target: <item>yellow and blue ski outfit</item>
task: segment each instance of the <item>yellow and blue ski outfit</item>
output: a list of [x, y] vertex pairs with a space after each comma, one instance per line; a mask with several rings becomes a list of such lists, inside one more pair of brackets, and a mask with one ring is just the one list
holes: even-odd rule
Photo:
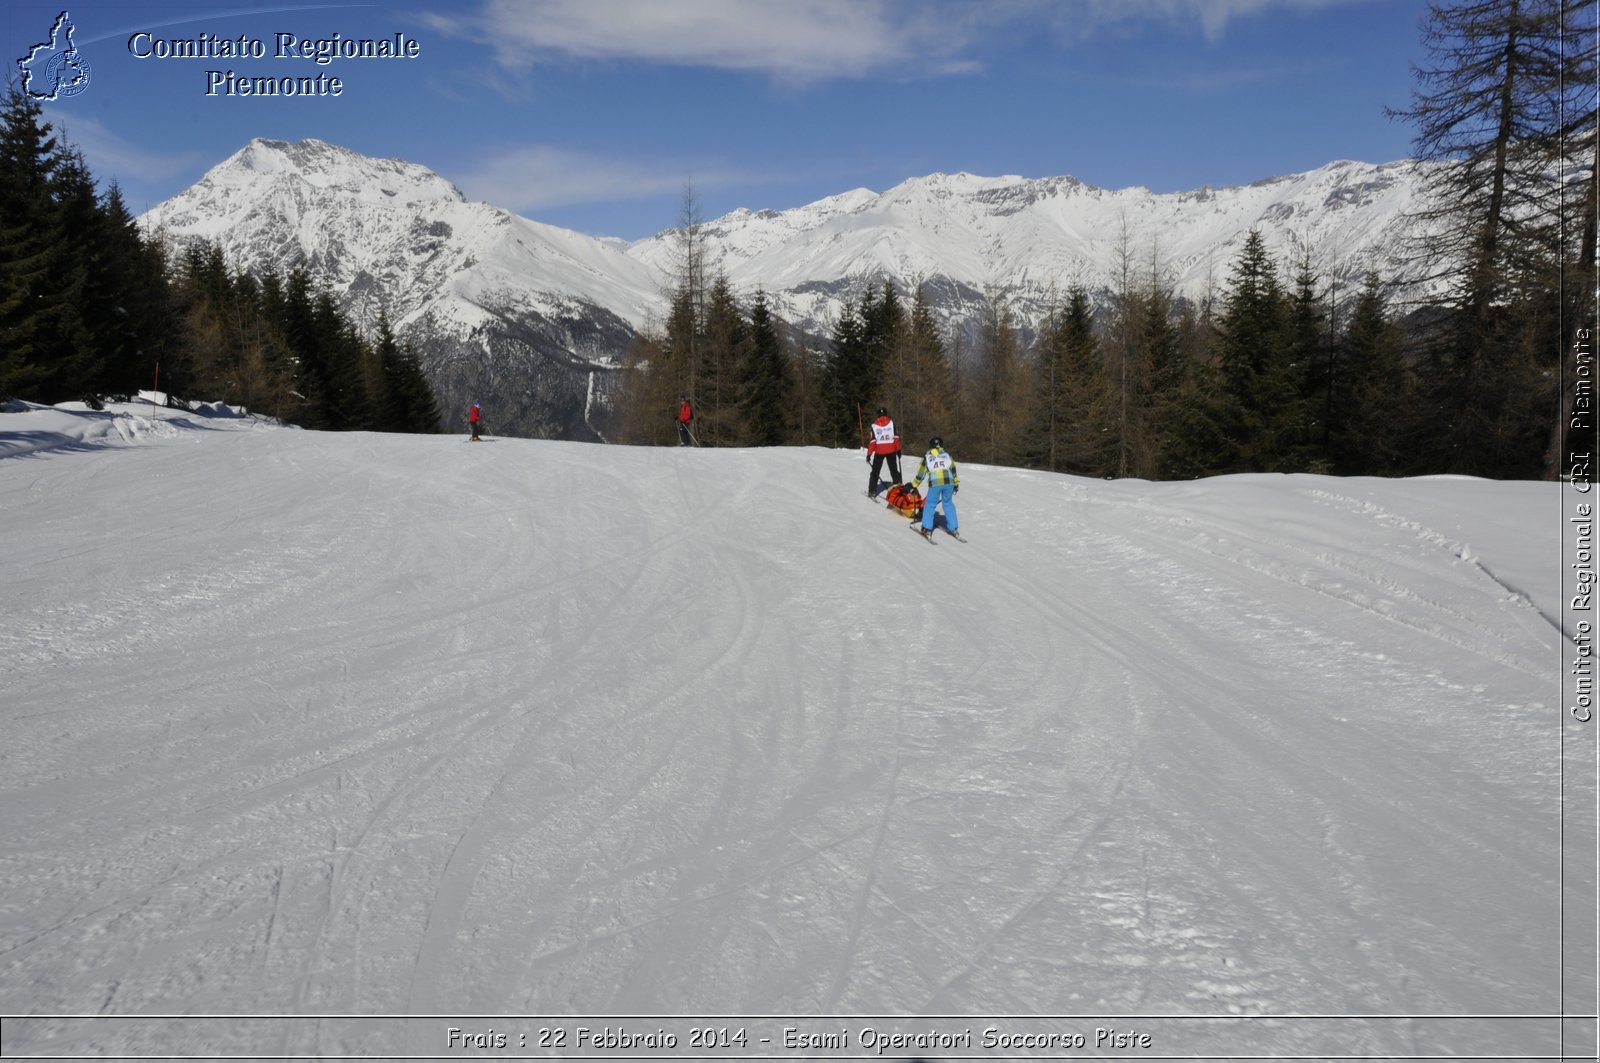
[[936, 436], [932, 439], [913, 482], [913, 486], [920, 486], [925, 477], [930, 483], [923, 505], [922, 528], [924, 533], [931, 533], [935, 520], [935, 510], [940, 505], [944, 506], [946, 529], [953, 533], [958, 531], [959, 521], [953, 497], [959, 488], [959, 476], [956, 464], [950, 454], [944, 450], [942, 438]]

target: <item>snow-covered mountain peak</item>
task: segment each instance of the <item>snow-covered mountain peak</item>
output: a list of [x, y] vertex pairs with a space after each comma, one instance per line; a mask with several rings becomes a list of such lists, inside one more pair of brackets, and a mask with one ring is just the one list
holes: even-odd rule
[[919, 177], [908, 178], [889, 190], [885, 195], [895, 197], [923, 193], [937, 196], [948, 195], [970, 195], [999, 188], [1011, 187], [1029, 180], [1019, 175], [1007, 175], [995, 177], [986, 177], [962, 171], [953, 174], [938, 172]]
[[468, 201], [450, 182], [423, 166], [397, 159], [374, 159], [325, 142], [255, 139], [210, 171], [195, 185], [141, 217], [144, 227], [162, 231], [175, 247], [215, 241], [234, 269], [281, 273], [303, 265], [317, 285], [333, 292], [358, 327], [369, 332], [384, 318], [423, 354], [442, 402], [457, 406], [494, 376], [526, 397], [526, 412], [504, 411], [503, 426], [529, 434], [595, 438], [583, 422], [590, 372], [612, 369], [634, 333], [655, 310], [660, 286], [651, 268], [628, 257], [615, 243], [535, 222], [484, 202]]
[[[1182, 296], [1204, 292], [1253, 230], [1260, 230], [1271, 253], [1285, 261], [1309, 251], [1321, 276], [1358, 276], [1370, 269], [1389, 270], [1422, 184], [1420, 164], [1411, 161], [1380, 165], [1343, 161], [1306, 173], [1274, 177], [1250, 184], [1157, 194], [1142, 186], [1108, 191], [1067, 175], [1038, 178], [937, 173], [907, 179], [879, 194], [861, 189], [784, 211], [738, 211], [707, 223], [703, 230], [710, 256], [739, 288], [761, 287], [773, 297], [779, 312], [813, 332], [826, 333], [845, 299], [887, 279], [905, 292], [925, 283], [943, 291], [938, 310], [955, 329], [968, 328], [986, 292], [1003, 295], [1024, 330], [1050, 311], [1069, 285], [1080, 284], [1092, 293], [1108, 288], [1126, 254], [1155, 263]], [[629, 254], [670, 274], [673, 253], [670, 233], [630, 244]]]
[[407, 204], [464, 201], [465, 197], [455, 186], [426, 167], [394, 158], [374, 158], [316, 139], [306, 139], [295, 143], [258, 137], [207, 174], [203, 180], [241, 184], [297, 180], [315, 188], [353, 194], [358, 198], [380, 203], [385, 198]]
[[[311, 230], [331, 228], [328, 215], [392, 216], [395, 211], [434, 210], [466, 202], [456, 187], [427, 168], [404, 160], [374, 158], [312, 138], [293, 143], [258, 137], [208, 171], [197, 183], [175, 198], [157, 206], [142, 219], [148, 227], [160, 227], [181, 243], [197, 240], [218, 241], [244, 253], [245, 265], [260, 265], [262, 245], [248, 238], [284, 222], [298, 229], [304, 222]], [[274, 268], [286, 264], [282, 257], [269, 259]], [[309, 241], [321, 239], [308, 232]]]
[[162, 228], [179, 241], [218, 240], [239, 267], [256, 270], [307, 264], [321, 283], [347, 296], [356, 291], [400, 322], [451, 293], [534, 288], [557, 299], [584, 298], [604, 305], [625, 304], [629, 320], [642, 320], [654, 294], [654, 280], [610, 243], [525, 219], [489, 204], [468, 201], [453, 184], [424, 166], [397, 159], [372, 158], [313, 138], [296, 142], [256, 138], [214, 168], [192, 187], [141, 218], [145, 226]]

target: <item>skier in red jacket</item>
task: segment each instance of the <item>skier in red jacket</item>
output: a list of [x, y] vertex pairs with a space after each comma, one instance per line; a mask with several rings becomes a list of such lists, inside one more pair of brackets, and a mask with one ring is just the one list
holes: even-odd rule
[[479, 441], [480, 437], [479, 433], [481, 424], [481, 404], [475, 401], [472, 405], [469, 415], [469, 423], [471, 431], [471, 441]]
[[685, 397], [681, 401], [677, 421], [679, 440], [679, 445], [686, 446], [695, 444], [690, 426], [693, 418], [692, 407], [689, 399]]
[[897, 484], [901, 482], [900, 462], [901, 443], [893, 422], [885, 408], [880, 406], [876, 411], [876, 418], [871, 424], [872, 437], [867, 446], [868, 460], [871, 464], [867, 497], [875, 497], [878, 490], [883, 462], [887, 459], [892, 483]]

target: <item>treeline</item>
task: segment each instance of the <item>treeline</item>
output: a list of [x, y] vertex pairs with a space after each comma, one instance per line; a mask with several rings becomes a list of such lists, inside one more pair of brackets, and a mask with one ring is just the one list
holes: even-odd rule
[[377, 338], [370, 342], [351, 326], [326, 290], [316, 290], [305, 268], [296, 266], [286, 277], [230, 272], [218, 246], [192, 247], [182, 256], [172, 284], [179, 328], [169, 351], [196, 394], [226, 394], [232, 402], [310, 429], [432, 433], [440, 431], [440, 412], [415, 351], [398, 343], [387, 320], [380, 319]]
[[[694, 400], [699, 441], [707, 446], [863, 445], [863, 414], [886, 405], [911, 449], [937, 433], [966, 460], [1101, 477], [1183, 478], [1260, 471], [1399, 476], [1451, 471], [1506, 478], [1540, 478], [1552, 444], [1562, 350], [1556, 334], [1527, 330], [1525, 344], [1502, 352], [1496, 374], [1472, 384], [1447, 341], [1460, 331], [1459, 311], [1448, 306], [1395, 308], [1388, 283], [1372, 272], [1352, 296], [1318, 277], [1307, 257], [1286, 278], [1286, 265], [1271, 258], [1259, 232], [1251, 232], [1220, 293], [1197, 302], [1178, 297], [1153, 264], [1148, 275], [1097, 293], [1071, 287], [1028, 342], [1000, 296], [990, 296], [972, 344], [953, 350], [919, 288], [907, 299], [887, 280], [846, 301], [827, 344], [809, 346], [788, 335], [762, 291], [742, 302], [720, 274], [705, 287], [704, 312], [696, 314], [693, 284], [679, 285], [666, 327], [635, 342], [621, 389], [619, 440], [671, 445], [678, 398]], [[1475, 423], [1473, 411], [1496, 406], [1491, 423]]]
[[937, 433], [965, 460], [1103, 477], [1183, 478], [1243, 471], [1293, 471], [1393, 475], [1430, 471], [1437, 456], [1424, 442], [1435, 430], [1420, 335], [1401, 326], [1377, 275], [1370, 276], [1338, 326], [1330, 292], [1307, 267], [1287, 286], [1258, 233], [1251, 233], [1221, 297], [1196, 303], [1178, 298], [1154, 265], [1141, 281], [1125, 271], [1122, 285], [1094, 300], [1083, 287], [1071, 287], [1028, 343], [1001, 297], [990, 296], [970, 347], [952, 349], [919, 287], [906, 298], [886, 280], [845, 303], [827, 344], [808, 346], [787, 336], [761, 291], [744, 305], [720, 274], [706, 287], [705, 314], [696, 315], [693, 283], [680, 283], [666, 328], [637, 342], [623, 388], [621, 436], [628, 442], [669, 445], [678, 397], [695, 400], [697, 432], [703, 445], [862, 445], [864, 420], [884, 404], [912, 450]]
[[12, 90], [0, 115], [0, 399], [16, 397], [48, 404], [79, 399], [94, 406], [147, 389], [234, 404], [308, 428], [419, 432], [438, 432], [440, 411], [414, 351], [397, 343], [386, 322], [373, 339], [360, 335], [302, 268], [282, 277], [231, 271], [217, 246], [171, 255], [160, 240], [142, 234], [115, 184], [101, 195], [79, 151], [55, 139], [36, 102]]

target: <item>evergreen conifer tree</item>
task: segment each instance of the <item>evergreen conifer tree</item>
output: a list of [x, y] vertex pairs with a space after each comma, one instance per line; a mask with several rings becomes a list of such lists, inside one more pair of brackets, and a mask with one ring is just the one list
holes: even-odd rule
[[1318, 381], [1325, 368], [1333, 342], [1327, 331], [1327, 318], [1308, 253], [1302, 260], [1295, 278], [1295, 287], [1288, 310], [1288, 330], [1284, 342], [1286, 364], [1283, 368], [1293, 401], [1290, 409], [1284, 411], [1285, 440], [1279, 468], [1327, 471], [1331, 467], [1326, 448], [1326, 432], [1320, 428], [1322, 405], [1316, 400], [1319, 394]]
[[1404, 336], [1392, 319], [1378, 274], [1369, 273], [1357, 298], [1341, 342], [1338, 363], [1342, 370], [1335, 384], [1330, 454], [1336, 472], [1349, 475], [1403, 475], [1411, 462], [1406, 429], [1411, 419], [1413, 383], [1404, 360]]
[[774, 446], [783, 444], [788, 437], [788, 409], [791, 393], [790, 373], [783, 349], [783, 340], [764, 290], [758, 289], [752, 303], [749, 328], [748, 358], [745, 376], [748, 383], [745, 406], [745, 419], [749, 427], [749, 444], [757, 446]]
[[12, 88], [0, 117], [0, 396], [22, 396], [49, 403], [82, 397], [81, 381], [73, 379], [72, 366], [88, 346], [77, 304], [82, 286], [82, 268], [66, 238], [63, 210], [58, 202], [56, 180], [61, 157], [50, 126], [42, 121], [40, 106]]
[[288, 275], [282, 290], [281, 320], [277, 323], [293, 366], [293, 383], [297, 404], [290, 418], [303, 427], [316, 429], [337, 427], [328, 414], [336, 398], [332, 385], [331, 354], [325, 350], [332, 341], [319, 320], [310, 275], [303, 266], [295, 266]]
[[327, 290], [318, 293], [315, 303], [314, 318], [320, 334], [318, 348], [322, 357], [325, 384], [323, 416], [326, 427], [342, 430], [373, 430], [376, 419], [373, 398], [367, 387], [367, 348], [351, 324], [345, 319]]
[[1136, 303], [1141, 322], [1140, 332], [1148, 361], [1149, 386], [1148, 399], [1141, 407], [1139, 432], [1148, 445], [1147, 463], [1136, 467], [1133, 474], [1149, 478], [1166, 478], [1174, 475], [1174, 460], [1188, 445], [1187, 421], [1197, 413], [1194, 398], [1195, 364], [1184, 348], [1172, 294], [1153, 275], [1146, 289], [1138, 295]]
[[63, 351], [54, 371], [54, 387], [58, 396], [84, 398], [96, 404], [103, 393], [107, 354], [120, 355], [124, 324], [118, 313], [120, 302], [113, 275], [117, 264], [111, 248], [107, 222], [89, 168], [78, 149], [66, 148], [59, 152], [52, 187], [61, 222], [60, 238], [73, 252], [65, 262], [65, 274], [57, 274], [70, 301], [77, 341]]
[[376, 428], [382, 431], [429, 434], [441, 431], [440, 415], [435, 397], [414, 350], [398, 343], [386, 313], [380, 310], [377, 341], [371, 350], [379, 370], [379, 383], [373, 393], [372, 403]]
[[1230, 471], [1296, 471], [1301, 454], [1299, 436], [1304, 420], [1300, 405], [1303, 391], [1292, 352], [1290, 306], [1259, 230], [1252, 230], [1234, 267], [1219, 323], [1218, 360], [1226, 402], [1224, 425], [1231, 455], [1224, 465]]
[[1078, 285], [1070, 288], [1066, 303], [1054, 313], [1040, 332], [1034, 369], [1032, 414], [1025, 438], [1024, 454], [1030, 466], [1103, 478], [1118, 473], [1117, 407], [1114, 390], [1100, 352], [1087, 293]]
[[176, 326], [165, 252], [158, 240], [145, 237], [126, 205], [118, 184], [113, 180], [103, 199], [103, 227], [105, 286], [110, 299], [106, 324], [115, 335], [102, 337], [101, 349], [105, 357], [103, 388], [110, 393], [131, 395], [155, 382], [157, 364]]
[[725, 273], [719, 272], [710, 286], [702, 330], [700, 379], [695, 390], [695, 432], [703, 446], [741, 446], [748, 441], [749, 429], [744, 417], [749, 383], [745, 373], [748, 363], [748, 325]]
[[908, 321], [900, 297], [892, 282], [886, 279], [877, 290], [876, 297], [863, 299], [863, 339], [869, 362], [869, 371], [866, 383], [872, 393], [868, 398], [876, 398], [884, 387], [891, 357], [901, 353]]
[[[823, 368], [822, 380], [825, 420], [823, 441], [830, 446], [863, 446], [861, 427], [862, 406], [871, 399], [875, 383], [871, 377], [862, 304], [846, 300], [832, 331], [831, 347]], [[870, 292], [863, 302], [867, 311], [871, 310]]]

